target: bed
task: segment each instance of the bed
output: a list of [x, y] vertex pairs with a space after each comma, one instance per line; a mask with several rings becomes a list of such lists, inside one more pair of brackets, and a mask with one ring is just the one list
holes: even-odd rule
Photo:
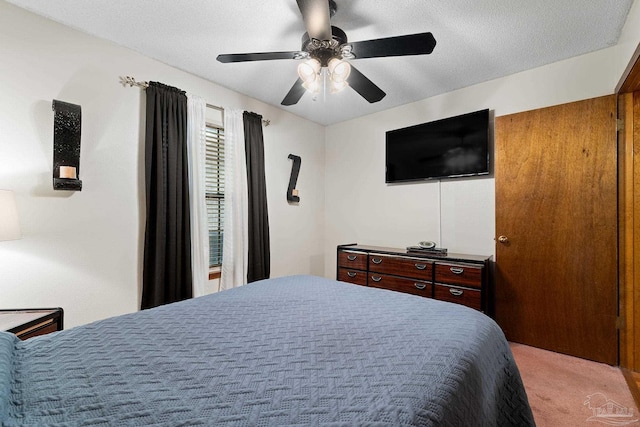
[[257, 282], [239, 288], [110, 319], [23, 341], [8, 333], [0, 332], [0, 426], [151, 426], [475, 426], [522, 426], [535, 425], [512, 353], [499, 327], [484, 314], [462, 306], [382, 289], [369, 288], [312, 276], [292, 276]]

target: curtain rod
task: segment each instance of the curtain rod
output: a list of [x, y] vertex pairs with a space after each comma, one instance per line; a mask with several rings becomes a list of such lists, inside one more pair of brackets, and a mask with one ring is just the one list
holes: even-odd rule
[[[139, 87], [145, 89], [149, 86], [148, 82], [144, 81], [136, 81], [135, 78], [128, 76], [119, 76], [120, 82], [125, 88], [128, 84], [129, 87], [135, 87], [133, 86]], [[224, 109], [223, 107], [210, 104], [206, 103], [206, 107], [220, 111], [224, 113]], [[265, 127], [270, 125], [270, 120], [262, 118], [262, 122]]]

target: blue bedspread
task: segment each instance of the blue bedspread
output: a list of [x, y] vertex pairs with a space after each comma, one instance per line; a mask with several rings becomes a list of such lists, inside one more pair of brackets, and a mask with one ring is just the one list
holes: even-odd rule
[[294, 276], [253, 283], [244, 287], [110, 319], [21, 342], [11, 334], [0, 332], [0, 424], [4, 426], [28, 425], [111, 426], [307, 426], [533, 426], [533, 418], [510, 349], [498, 325], [481, 313], [461, 306], [395, 292], [358, 286], [311, 276]]

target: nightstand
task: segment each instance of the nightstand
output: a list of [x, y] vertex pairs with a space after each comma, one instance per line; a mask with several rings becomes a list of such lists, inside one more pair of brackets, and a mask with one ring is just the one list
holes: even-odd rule
[[19, 338], [23, 340], [37, 336], [59, 331], [63, 329], [63, 308], [50, 308], [48, 309], [0, 309], [0, 330], [13, 333]]

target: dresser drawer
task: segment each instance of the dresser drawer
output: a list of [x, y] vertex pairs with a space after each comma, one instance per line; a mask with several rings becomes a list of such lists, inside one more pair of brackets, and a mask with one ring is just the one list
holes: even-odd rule
[[407, 278], [385, 275], [383, 274], [369, 273], [368, 278], [368, 282], [369, 286], [403, 292], [426, 297], [432, 297], [432, 284], [429, 282], [414, 280]]
[[452, 302], [464, 305], [477, 310], [482, 310], [481, 291], [479, 290], [471, 289], [452, 286], [448, 286], [439, 284], [434, 284], [434, 298], [438, 300]]
[[344, 267], [349, 269], [362, 270], [367, 270], [367, 253], [362, 252], [350, 251], [340, 251], [338, 254], [338, 267]]
[[435, 262], [435, 282], [439, 283], [459, 285], [463, 286], [476, 288], [480, 289], [482, 287], [483, 267], [469, 264], [454, 264]]
[[345, 268], [338, 268], [338, 280], [340, 281], [367, 286], [367, 271], [354, 270]]
[[379, 273], [414, 278], [431, 282], [433, 277], [433, 263], [432, 261], [409, 257], [398, 257], [374, 254], [370, 254], [369, 259], [369, 271]]

